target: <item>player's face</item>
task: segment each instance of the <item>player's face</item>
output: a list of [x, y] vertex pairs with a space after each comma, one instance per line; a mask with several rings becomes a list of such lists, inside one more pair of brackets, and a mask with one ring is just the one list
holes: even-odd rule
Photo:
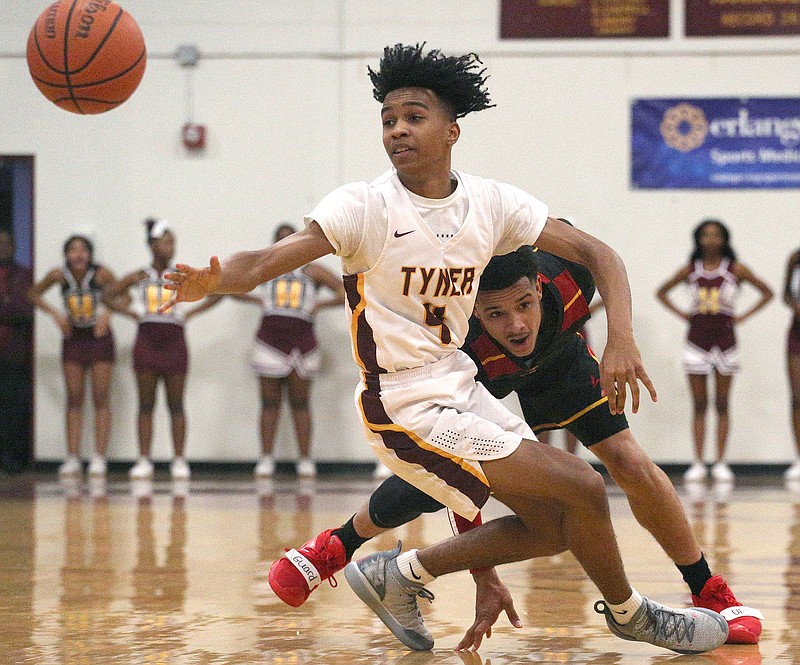
[[66, 262], [69, 268], [73, 270], [83, 271], [87, 270], [91, 259], [91, 255], [88, 247], [81, 239], [73, 239], [66, 248], [65, 256]]
[[532, 284], [528, 277], [523, 277], [507, 288], [495, 291], [479, 291], [476, 300], [474, 314], [479, 318], [489, 335], [514, 356], [523, 357], [533, 353], [541, 322], [541, 308], [540, 303], [542, 295], [541, 279], [537, 276], [536, 283]]
[[460, 130], [436, 94], [426, 88], [410, 87], [393, 90], [385, 97], [381, 112], [383, 131], [383, 145], [392, 163], [401, 175], [419, 178], [443, 168], [450, 170], [450, 150], [458, 138]]

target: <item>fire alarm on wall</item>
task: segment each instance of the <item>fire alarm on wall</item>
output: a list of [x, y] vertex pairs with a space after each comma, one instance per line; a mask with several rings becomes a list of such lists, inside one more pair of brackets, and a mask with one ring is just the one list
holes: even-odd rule
[[182, 140], [185, 147], [191, 149], [201, 149], [205, 147], [206, 137], [206, 127], [203, 125], [192, 123], [185, 123], [182, 129]]

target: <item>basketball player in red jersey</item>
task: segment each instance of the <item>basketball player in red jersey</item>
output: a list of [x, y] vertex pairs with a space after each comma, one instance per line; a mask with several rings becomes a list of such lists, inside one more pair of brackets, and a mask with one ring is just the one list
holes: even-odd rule
[[[652, 462], [633, 436], [624, 413], [610, 414], [599, 380], [599, 363], [580, 332], [590, 315], [594, 284], [586, 268], [526, 246], [510, 254], [494, 257], [482, 275], [474, 314], [463, 350], [477, 366], [477, 380], [499, 399], [515, 392], [526, 421], [539, 438], [539, 432], [559, 424], [581, 441], [602, 463], [626, 495], [637, 521], [647, 528], [675, 564], [690, 589], [695, 605], [722, 612], [729, 624], [728, 643], [757, 644], [761, 631], [761, 612], [740, 604], [723, 578], [712, 573], [689, 524], [677, 493], [666, 474]], [[269, 582], [276, 595], [293, 607], [302, 604], [319, 584], [343, 568], [360, 546], [379, 534], [445, 507], [394, 475], [379, 486], [358, 513], [337, 529], [327, 529], [296, 550], [291, 549], [270, 567]], [[501, 610], [505, 608], [513, 624], [515, 616], [510, 598], [493, 570], [473, 571], [477, 589], [476, 621], [457, 648], [477, 647]], [[452, 523], [459, 532], [472, 527], [456, 515]]]
[[[774, 295], [769, 286], [738, 260], [730, 242], [730, 232], [721, 221], [709, 219], [697, 226], [693, 234], [695, 247], [688, 264], [680, 269], [657, 290], [657, 298], [671, 311], [690, 323], [684, 354], [683, 366], [688, 375], [693, 401], [694, 462], [685, 474], [686, 481], [695, 482], [705, 479], [707, 471], [704, 459], [705, 421], [708, 400], [708, 377], [713, 374], [715, 381], [715, 394], [714, 405], [718, 416], [716, 455], [711, 474], [716, 481], [731, 482], [735, 478], [726, 461], [726, 451], [729, 429], [728, 403], [733, 376], [739, 369], [739, 360], [734, 327], [750, 317], [767, 304]], [[751, 308], [740, 314], [735, 313], [735, 304], [740, 285], [747, 281], [759, 291], [761, 297]], [[669, 298], [669, 292], [681, 283], [688, 284], [691, 296], [691, 304], [688, 311], [681, 310]]]

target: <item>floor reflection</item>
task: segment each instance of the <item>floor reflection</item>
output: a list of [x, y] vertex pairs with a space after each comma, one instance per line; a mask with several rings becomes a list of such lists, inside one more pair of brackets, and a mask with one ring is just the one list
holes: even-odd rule
[[[352, 593], [341, 575], [335, 588], [324, 582], [302, 608], [287, 608], [272, 593], [267, 583], [268, 566], [288, 547], [297, 547], [324, 529], [343, 524], [365, 501], [374, 485], [363, 479], [322, 479], [301, 483], [290, 477], [255, 484], [251, 479], [196, 479], [182, 486], [160, 481], [134, 485], [113, 475], [106, 483], [63, 483], [37, 478], [10, 486], [0, 478], [0, 621], [0, 663], [196, 663], [296, 665], [301, 663], [407, 665], [506, 665], [543, 662], [594, 665], [686, 664], [743, 665], [800, 661], [800, 495], [780, 485], [737, 486], [725, 494], [709, 484], [693, 492], [680, 488], [692, 525], [713, 568], [733, 581], [738, 594], [767, 615], [762, 643], [754, 647], [727, 646], [704, 656], [677, 656], [666, 651], [613, 638], [591, 607], [598, 593], [569, 554], [502, 567], [501, 576], [510, 589], [525, 627], [514, 630], [503, 615], [479, 653], [451, 651], [474, 618], [474, 587], [466, 572], [433, 582], [435, 602], [422, 608], [437, 645], [432, 652], [408, 653]], [[684, 604], [689, 598], [672, 564], [633, 518], [624, 497], [610, 487], [612, 511], [628, 571], [634, 584], [654, 591], [657, 599]], [[367, 544], [361, 553], [393, 547], [399, 538], [408, 549], [439, 541], [451, 533], [445, 515], [430, 515]]]

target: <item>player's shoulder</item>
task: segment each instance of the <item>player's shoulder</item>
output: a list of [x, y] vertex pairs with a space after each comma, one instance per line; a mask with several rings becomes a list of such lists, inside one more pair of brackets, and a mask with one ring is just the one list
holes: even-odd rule
[[462, 171], [453, 170], [462, 183], [469, 189], [483, 191], [498, 196], [503, 196], [516, 191], [522, 191], [512, 185], [490, 178], [466, 173]]
[[379, 182], [376, 180], [371, 182], [361, 181], [357, 181], [345, 184], [336, 188], [323, 198], [321, 205], [326, 207], [335, 206], [342, 206], [349, 209], [354, 208], [368, 207], [382, 198], [380, 191]]

